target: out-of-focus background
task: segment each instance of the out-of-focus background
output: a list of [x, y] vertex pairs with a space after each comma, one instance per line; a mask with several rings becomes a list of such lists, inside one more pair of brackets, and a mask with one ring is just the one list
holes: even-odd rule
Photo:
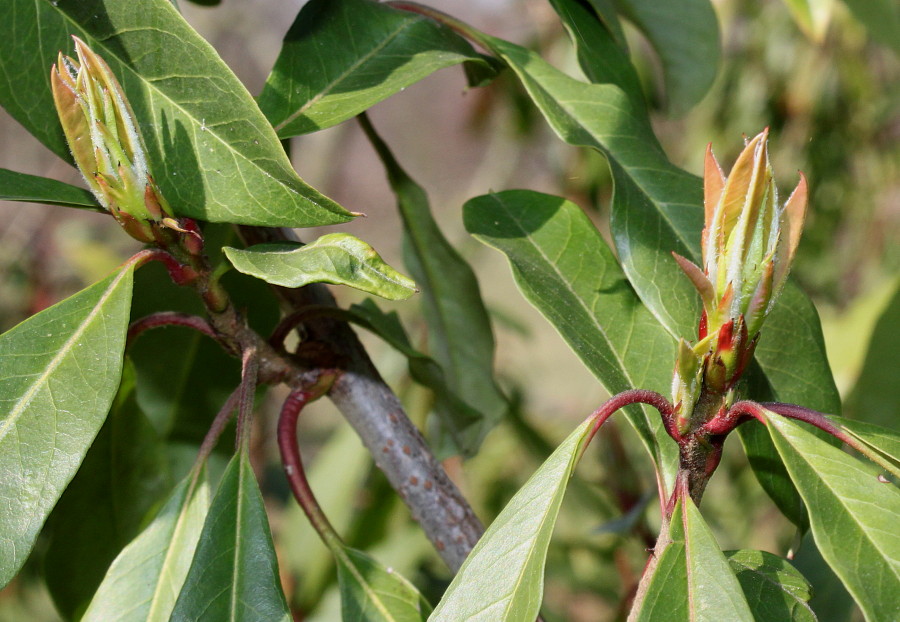
[[[800, 27], [784, 1], [715, 0], [724, 54], [717, 80], [703, 102], [679, 119], [666, 115], [658, 60], [633, 28], [627, 32], [651, 102], [659, 137], [673, 162], [699, 175], [707, 142], [727, 169], [742, 146], [742, 136], [771, 127], [771, 155], [783, 193], [794, 187], [797, 169], [805, 171], [812, 188], [810, 212], [793, 275], [820, 310], [831, 364], [849, 416], [864, 412], [871, 421], [896, 425], [898, 405], [896, 349], [900, 316], [900, 64], [896, 52], [874, 42], [841, 2], [818, 1], [813, 27]], [[495, 515], [550, 448], [603, 399], [606, 394], [557, 335], [517, 292], [504, 258], [469, 238], [461, 224], [462, 202], [487, 191], [521, 187], [565, 195], [584, 208], [605, 235], [611, 184], [603, 157], [559, 142], [511, 81], [502, 78], [486, 89], [468, 89], [460, 68], [444, 69], [371, 109], [370, 117], [408, 173], [427, 190], [437, 219], [449, 239], [473, 264], [495, 323], [498, 373], [506, 391], [521, 396], [521, 415], [488, 435], [480, 455], [464, 464], [452, 459], [446, 465], [486, 521]], [[608, 433], [581, 475], [596, 486], [568, 500], [548, 565], [547, 620], [615, 620], [623, 588], [639, 571], [643, 544], [635, 537], [624, 538], [599, 520], [616, 502], [601, 488], [638, 493], [653, 486], [629, 431], [622, 427]], [[95, 281], [137, 249], [108, 217], [63, 208], [0, 202], [0, 332]], [[340, 529], [435, 596], [446, 583], [447, 573], [336, 412], [322, 404], [304, 422], [306, 449], [324, 506]], [[367, 240], [393, 265], [402, 266], [399, 218], [381, 166], [355, 122], [291, 141], [293, 162], [304, 179], [351, 210], [368, 215], [340, 228]], [[226, 0], [214, 8], [179, 2], [188, 21], [212, 43], [253, 94], [258, 94], [302, 0]], [[729, 443], [726, 458], [703, 507], [724, 548], [761, 548], [784, 554], [792, 545], [792, 532], [745, 468], [739, 445]], [[554, 13], [544, 0], [432, 0], [431, 4], [489, 33], [539, 50], [551, 63], [578, 76], [577, 60]], [[286, 589], [293, 602], [309, 612], [308, 620], [338, 620], [332, 573], [327, 556], [298, 512], [272, 494], [271, 513]], [[80, 183], [78, 176], [0, 110], [0, 167]], [[38, 553], [21, 578], [0, 593], [0, 620], [60, 620], [41, 581], [42, 563]], [[420, 423], [424, 422], [430, 398], [407, 379], [405, 361], [378, 341], [364, 336], [373, 358]], [[394, 305], [415, 341], [423, 341], [425, 330], [415, 302]], [[344, 288], [335, 292], [344, 305], [361, 299]], [[300, 231], [310, 240], [323, 231]]]

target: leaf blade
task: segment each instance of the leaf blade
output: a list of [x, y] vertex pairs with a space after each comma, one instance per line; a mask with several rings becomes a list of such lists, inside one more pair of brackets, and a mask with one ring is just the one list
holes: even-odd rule
[[745, 550], [725, 551], [725, 555], [732, 570], [736, 575], [756, 621], [779, 620], [794, 622], [816, 622], [816, 617], [809, 605], [809, 601], [812, 596], [812, 588], [804, 576], [786, 560], [778, 556], [764, 551]]
[[[507, 255], [517, 283], [526, 298], [550, 321], [592, 373], [613, 393], [639, 387], [666, 392], [671, 379], [665, 367], [649, 363], [655, 360], [675, 360], [675, 342], [646, 310], [630, 288], [615, 259], [595, 228], [577, 206], [561, 198], [529, 191], [506, 191], [472, 199], [464, 207], [464, 219], [467, 230], [481, 241]], [[678, 449], [663, 429], [661, 418], [656, 411], [628, 407], [625, 412], [662, 473], [667, 486], [673, 481]]]
[[[110, 567], [82, 619], [86, 622], [163, 622], [168, 621], [191, 562], [209, 505], [209, 489], [204, 474], [196, 475], [192, 472], [175, 489], [166, 503], [148, 527], [123, 550]], [[130, 604], [127, 608], [122, 606], [123, 602]]]
[[[5, 475], [0, 481], [0, 498], [7, 499], [0, 517], [0, 585], [6, 585], [23, 563], [44, 521], [77, 469], [106, 416], [119, 384], [130, 304], [133, 268], [129, 266], [119, 272], [21, 323], [0, 337], [0, 411], [5, 412], [0, 424], [0, 469]], [[52, 413], [55, 425], [62, 424], [65, 435], [60, 435], [43, 422], [48, 413]]]
[[186, 22], [168, 0], [147, 0], [138, 7], [130, 3], [99, 0], [80, 2], [37, 2], [13, 0], [0, 6], [0, 102], [20, 123], [59, 156], [71, 162], [48, 87], [47, 69], [56, 61], [58, 50], [72, 50], [71, 33], [83, 38], [108, 63], [121, 82], [140, 125], [154, 177], [177, 214], [204, 220], [273, 226], [307, 226], [332, 224], [352, 219], [348, 212], [304, 183], [293, 170], [274, 132], [247, 91], [210, 45]]
[[335, 233], [322, 236], [313, 242], [302, 246], [294, 244], [263, 244], [244, 249], [229, 247], [223, 249], [225, 254], [238, 271], [261, 279], [272, 284], [295, 288], [316, 282], [323, 282], [345, 285], [392, 300], [401, 300], [409, 297], [417, 291], [414, 282], [389, 266], [368, 244], [349, 234]]
[[432, 610], [423, 597], [411, 583], [399, 574], [383, 566], [364, 552], [343, 546], [343, 554], [337, 556], [338, 579], [340, 587], [342, 620], [365, 620], [369, 622], [423, 622]]
[[304, 5], [285, 37], [281, 51], [259, 97], [260, 107], [282, 139], [327, 128], [354, 116], [439, 69], [464, 62], [485, 64], [468, 43], [449, 29], [423, 17], [374, 2], [359, 0], [314, 0]]
[[247, 455], [241, 450], [230, 460], [211, 505], [189, 570], [170, 619], [174, 622], [189, 622], [229, 620], [238, 621], [276, 620], [284, 622], [292, 619], [280, 584], [277, 562], [263, 500]]
[[92, 195], [88, 190], [56, 180], [0, 168], [0, 200], [19, 201], [54, 205], [99, 211], [104, 211], [97, 204]]
[[767, 417], [769, 431], [776, 448], [799, 492], [808, 506], [812, 533], [823, 557], [835, 571], [870, 620], [893, 619], [900, 611], [900, 536], [895, 528], [895, 518], [900, 512], [900, 493], [894, 485], [879, 483], [877, 469], [850, 456], [806, 431], [798, 424], [770, 413]]

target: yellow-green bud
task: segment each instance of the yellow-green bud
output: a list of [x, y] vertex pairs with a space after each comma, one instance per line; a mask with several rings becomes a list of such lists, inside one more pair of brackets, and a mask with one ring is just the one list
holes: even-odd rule
[[74, 36], [77, 60], [60, 54], [57, 63], [51, 69], [51, 85], [58, 114], [76, 165], [101, 206], [108, 210], [133, 237], [145, 242], [160, 242], [160, 228], [165, 226], [162, 220], [175, 217], [150, 174], [144, 143], [132, 110], [121, 86], [108, 65], [81, 40]]

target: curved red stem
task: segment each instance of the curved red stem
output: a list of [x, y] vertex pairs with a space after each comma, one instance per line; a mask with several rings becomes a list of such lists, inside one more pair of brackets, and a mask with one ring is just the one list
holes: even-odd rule
[[208, 336], [213, 339], [218, 340], [218, 335], [210, 323], [201, 317], [184, 313], [171, 311], [165, 311], [151, 314], [132, 322], [128, 330], [126, 343], [130, 345], [134, 340], [146, 331], [155, 328], [169, 326], [180, 326], [190, 328]]

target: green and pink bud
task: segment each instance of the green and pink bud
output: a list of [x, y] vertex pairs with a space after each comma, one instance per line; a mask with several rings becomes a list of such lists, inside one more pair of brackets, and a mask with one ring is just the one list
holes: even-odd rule
[[121, 86], [106, 62], [77, 37], [73, 37], [78, 60], [60, 54], [56, 65], [52, 66], [50, 78], [56, 108], [69, 146], [76, 164], [99, 204], [111, 213], [129, 234], [142, 242], [168, 244], [172, 239], [170, 230], [185, 233], [149, 172], [146, 148], [133, 112]]
[[673, 400], [677, 407], [676, 424], [682, 434], [697, 428], [733, 401], [733, 389], [753, 355], [761, 327], [786, 281], [799, 239], [807, 207], [807, 185], [802, 173], [796, 189], [784, 204], [780, 206], [767, 149], [768, 129], [747, 143], [728, 176], [724, 175], [710, 148], [707, 152], [704, 177], [705, 225], [702, 236], [702, 269], [676, 253], [675, 259], [700, 293], [703, 306], [698, 332], [699, 342], [692, 346], [681, 340], [673, 386]]

